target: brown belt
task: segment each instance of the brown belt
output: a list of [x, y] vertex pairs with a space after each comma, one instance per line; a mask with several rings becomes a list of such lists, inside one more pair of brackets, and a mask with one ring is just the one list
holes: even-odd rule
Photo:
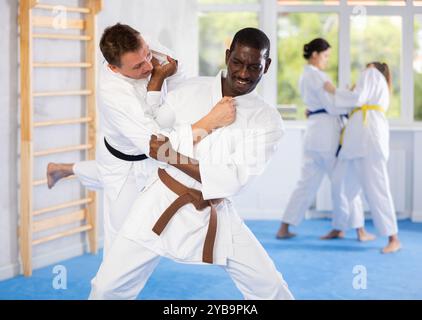
[[182, 207], [190, 203], [194, 205], [197, 210], [202, 210], [211, 206], [211, 210], [208, 228], [204, 244], [203, 251], [202, 262], [213, 264], [213, 251], [217, 227], [217, 214], [214, 206], [210, 200], [204, 200], [201, 191], [187, 187], [173, 178], [163, 169], [158, 169], [158, 174], [160, 179], [168, 188], [179, 196], [162, 214], [155, 224], [152, 230], [158, 235], [160, 235], [176, 212]]

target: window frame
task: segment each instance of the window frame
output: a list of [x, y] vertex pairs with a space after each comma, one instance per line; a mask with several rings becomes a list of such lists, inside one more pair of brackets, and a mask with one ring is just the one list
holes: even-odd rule
[[[258, 0], [258, 3], [232, 4], [197, 4], [198, 12], [254, 12], [258, 14], [259, 27], [267, 34], [273, 46], [270, 54], [272, 64], [268, 72], [262, 81], [262, 96], [270, 103], [277, 106], [277, 82], [278, 62], [276, 49], [278, 41], [277, 34], [277, 19], [280, 13], [337, 13], [339, 18], [338, 51], [339, 60], [338, 71], [338, 78], [339, 86], [344, 86], [350, 82], [351, 69], [350, 36], [351, 18], [354, 14], [355, 7], [364, 7], [348, 4], [346, 0], [339, 0], [339, 4], [326, 5], [322, 4], [306, 4], [300, 5], [280, 4], [275, 0]], [[414, 19], [416, 14], [422, 14], [422, 6], [413, 5], [413, 1], [407, 0], [404, 5], [368, 5], [364, 6], [367, 16], [400, 16], [402, 20], [402, 43], [400, 55], [401, 59], [400, 68], [401, 100], [400, 118], [388, 119], [391, 124], [399, 126], [405, 126], [414, 125], [422, 127], [422, 121], [414, 120], [414, 73], [413, 66], [414, 44]], [[302, 120], [286, 120], [299, 123]]]

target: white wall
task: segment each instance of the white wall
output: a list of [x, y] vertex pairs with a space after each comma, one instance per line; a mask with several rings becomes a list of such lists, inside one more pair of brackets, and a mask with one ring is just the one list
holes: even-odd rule
[[[17, 24], [18, 0], [1, 0], [0, 5], [0, 17], [2, 24], [0, 57], [2, 62], [0, 66], [0, 141], [2, 148], [0, 152], [0, 254], [0, 280], [11, 277], [19, 273], [20, 263], [17, 232], [18, 220], [19, 147], [18, 54], [18, 28]], [[196, 0], [161, 0], [157, 1], [129, 0], [105, 0], [103, 10], [98, 16], [98, 39], [105, 27], [119, 22], [131, 25], [141, 32], [156, 38], [175, 52], [180, 61], [185, 61], [185, 70], [192, 75], [196, 74], [197, 59]], [[38, 268], [85, 252], [85, 235], [78, 234], [34, 247], [33, 254], [33, 267]], [[81, 97], [61, 97], [59, 98], [35, 98], [34, 103], [34, 121], [50, 119], [75, 118], [81, 116], [84, 109]], [[83, 73], [79, 70], [45, 70], [35, 70], [33, 81], [35, 91], [83, 89]], [[81, 48], [82, 43], [70, 41], [37, 40], [34, 44], [34, 61], [82, 61]], [[35, 150], [41, 150], [53, 147], [83, 143], [84, 139], [84, 131], [80, 125], [70, 126], [35, 129]], [[66, 181], [58, 184], [51, 192], [44, 186], [34, 187], [34, 209], [38, 209], [83, 197], [83, 191], [77, 181]], [[48, 162], [73, 162], [83, 158], [83, 154], [75, 152], [52, 155], [37, 159], [34, 166], [34, 179], [42, 179], [45, 175], [45, 169]], [[55, 4], [65, 4], [71, 6], [83, 6], [83, 2], [76, 0], [49, 0], [40, 2]], [[72, 209], [43, 215], [45, 217], [76, 210]], [[37, 14], [51, 15], [50, 11], [37, 11]], [[103, 59], [98, 49], [98, 62], [102, 63]], [[70, 19], [80, 14], [69, 14]], [[100, 227], [99, 233], [101, 240], [102, 231]], [[99, 226], [103, 222], [100, 215]]]
[[289, 197], [300, 175], [302, 156], [302, 152], [303, 126], [297, 126], [294, 124], [289, 124], [285, 134], [281, 142], [277, 151], [271, 160], [268, 166], [262, 175], [256, 178], [237, 196], [233, 199], [240, 215], [245, 218], [252, 219], [280, 219]]
[[2, 147], [0, 153], [0, 196], [0, 279], [3, 272], [4, 268], [17, 261], [18, 251], [17, 237], [16, 233], [17, 225], [17, 176], [18, 148], [17, 143], [18, 139], [17, 132], [18, 113], [17, 92], [17, 72], [18, 64], [16, 52], [17, 52], [17, 31], [16, 24], [17, 6], [14, 0], [0, 1], [0, 15], [3, 27], [0, 37], [0, 41], [2, 48], [0, 51], [0, 58], [2, 62], [0, 66], [0, 144]]
[[[264, 174], [251, 183], [235, 200], [236, 206], [239, 212], [244, 218], [253, 219], [281, 219], [283, 211], [300, 175], [304, 129], [304, 123], [286, 122], [287, 131], [274, 157]], [[393, 127], [390, 130], [390, 158], [388, 164], [388, 168], [392, 191], [398, 219], [410, 218], [414, 221], [422, 221], [422, 202], [421, 198], [422, 182], [422, 172], [421, 168], [422, 158], [422, 128]], [[330, 217], [331, 204], [330, 191], [330, 185], [328, 179], [324, 179], [317, 195], [314, 207], [308, 212], [307, 217]]]
[[114, 24], [118, 22], [128, 24], [143, 33], [158, 40], [164, 45], [171, 49], [176, 53], [179, 60], [185, 63], [186, 71], [189, 75], [197, 75], [197, 41], [196, 0], [133, 0], [105, 0], [104, 3], [104, 10], [99, 14], [98, 21], [98, 30], [102, 30], [107, 26]]
[[422, 130], [420, 130], [415, 132], [414, 136], [413, 145], [413, 153], [414, 157], [412, 177], [413, 178], [412, 185], [413, 183], [412, 194], [412, 217], [414, 221], [422, 222]]

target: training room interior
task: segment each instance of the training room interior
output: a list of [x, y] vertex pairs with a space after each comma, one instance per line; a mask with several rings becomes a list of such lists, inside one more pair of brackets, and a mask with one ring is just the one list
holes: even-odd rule
[[[91, 281], [101, 264], [103, 241], [102, 191], [88, 191], [72, 176], [62, 180], [52, 189], [47, 188], [46, 169], [49, 162], [70, 163], [95, 158], [99, 117], [98, 112], [98, 72], [105, 61], [97, 45], [105, 28], [118, 22], [127, 24], [172, 50], [188, 76], [214, 76], [225, 67], [225, 54], [235, 33], [245, 27], [255, 27], [265, 32], [271, 42], [270, 57], [272, 62], [257, 89], [258, 93], [277, 110], [284, 123], [285, 131], [277, 150], [263, 173], [251, 181], [233, 200], [238, 213], [263, 246], [288, 284], [296, 299], [422, 299], [422, 0], [92, 0], [0, 0], [0, 15], [3, 27], [1, 56], [0, 164], [0, 299], [88, 299]], [[393, 254], [381, 254], [380, 249], [385, 245], [386, 237], [377, 235], [367, 203], [364, 198], [365, 228], [378, 237], [374, 241], [359, 242], [354, 231], [348, 229], [343, 239], [319, 240], [331, 229], [332, 207], [330, 180], [325, 176], [303, 223], [290, 229], [298, 235], [290, 239], [278, 240], [276, 234], [289, 199], [301, 175], [307, 117], [297, 84], [306, 61], [303, 57], [303, 45], [318, 36], [331, 43], [331, 57], [326, 71], [336, 87], [347, 88], [357, 82], [360, 71], [371, 61], [388, 62], [392, 76], [391, 104], [386, 115], [389, 126], [389, 145], [388, 174], [402, 248]], [[219, 267], [179, 264], [163, 257], [138, 299], [243, 299], [228, 275]]]

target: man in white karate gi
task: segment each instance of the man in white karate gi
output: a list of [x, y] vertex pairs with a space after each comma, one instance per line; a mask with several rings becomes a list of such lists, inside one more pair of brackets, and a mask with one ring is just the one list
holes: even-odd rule
[[226, 53], [227, 72], [221, 72], [215, 77], [203, 77], [191, 79], [182, 86], [168, 94], [165, 105], [177, 111], [176, 123], [180, 124], [197, 120], [209, 112], [212, 106], [224, 96], [236, 97], [236, 120], [230, 125], [215, 131], [194, 145], [189, 135], [183, 144], [171, 137], [153, 136], [150, 142], [150, 156], [161, 161], [162, 166], [137, 198], [124, 224], [92, 283], [91, 299], [135, 299], [140, 292], [162, 256], [184, 263], [210, 263], [221, 265], [229, 274], [246, 299], [294, 299], [285, 281], [262, 246], [240, 218], [228, 197], [235, 195], [255, 176], [262, 172], [275, 150], [284, 131], [282, 120], [276, 109], [262, 100], [255, 90], [261, 78], [267, 71], [271, 61], [269, 57], [270, 43], [264, 32], [254, 28], [245, 28], [236, 33], [230, 48]]
[[[138, 31], [127, 25], [117, 24], [105, 29], [100, 42], [100, 49], [107, 63], [102, 68], [99, 83], [99, 90], [101, 101], [99, 109], [100, 121], [100, 138], [97, 144], [96, 161], [80, 162], [76, 164], [49, 164], [47, 175], [50, 187], [59, 179], [73, 173], [89, 187], [95, 189], [104, 188], [104, 242], [103, 255], [105, 256], [137, 195], [143, 187], [150, 173], [156, 170], [156, 162], [146, 157], [149, 152], [150, 135], [159, 131], [162, 126], [166, 127], [172, 123], [173, 112], [160, 107], [162, 98], [161, 91], [165, 85], [165, 79], [172, 76], [177, 71], [177, 62], [168, 56], [168, 63], [162, 65], [153, 59], [153, 52]], [[195, 123], [182, 125], [168, 133], [178, 142], [178, 136], [190, 135], [197, 130], [206, 132], [223, 125], [231, 123], [234, 119], [232, 102], [228, 101], [220, 104], [211, 113]], [[174, 85], [185, 79], [177, 73], [169, 83]]]

